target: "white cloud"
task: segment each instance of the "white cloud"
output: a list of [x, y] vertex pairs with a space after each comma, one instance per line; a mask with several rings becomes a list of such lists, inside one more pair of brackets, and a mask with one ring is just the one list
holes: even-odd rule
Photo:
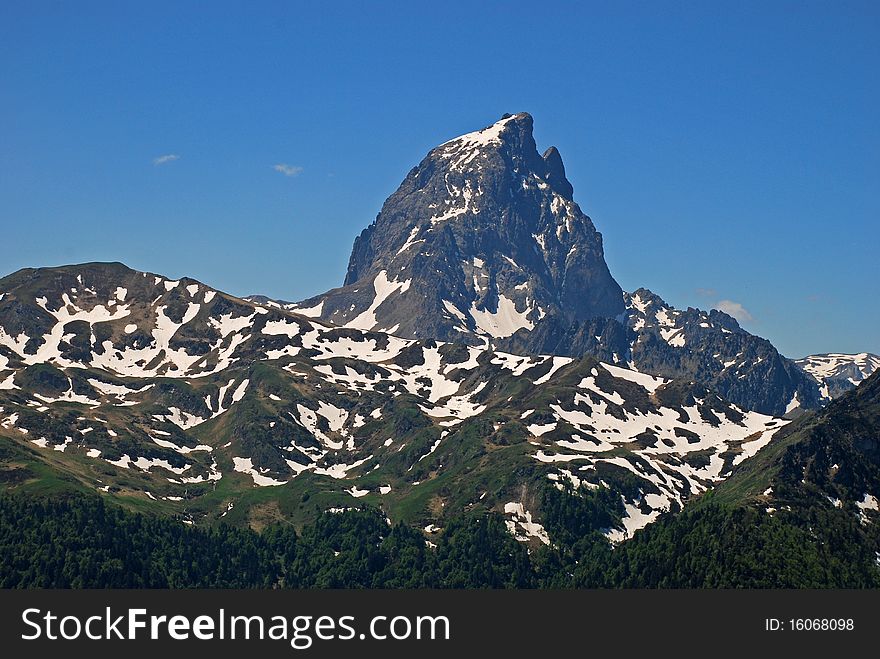
[[721, 300], [716, 303], [715, 308], [731, 316], [741, 322], [746, 322], [753, 321], [754, 319], [750, 312], [740, 303], [729, 300]]
[[296, 177], [303, 171], [303, 167], [299, 166], [294, 166], [283, 163], [280, 163], [273, 166], [274, 170], [288, 177]]
[[167, 154], [156, 157], [152, 161], [153, 165], [158, 166], [172, 162], [180, 159], [180, 156], [176, 154]]

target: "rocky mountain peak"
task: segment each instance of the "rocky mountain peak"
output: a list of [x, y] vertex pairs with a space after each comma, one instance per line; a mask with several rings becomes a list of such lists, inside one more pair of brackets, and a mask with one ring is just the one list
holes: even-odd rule
[[373, 330], [385, 330], [410, 338], [431, 338], [475, 343], [507, 337], [522, 329], [530, 330], [546, 316], [560, 316], [568, 321], [616, 317], [624, 311], [623, 293], [605, 265], [601, 235], [572, 198], [573, 191], [557, 148], [551, 147], [541, 156], [533, 139], [533, 118], [527, 113], [507, 115], [488, 127], [456, 137], [432, 149], [389, 198], [374, 222], [356, 239], [343, 287], [299, 304], [298, 309], [319, 309], [315, 314], [334, 324]]
[[537, 149], [533, 135], [533, 119], [530, 114], [523, 112], [515, 114], [505, 114], [498, 121], [479, 130], [461, 135], [441, 144], [433, 150], [448, 157], [455, 153], [466, 152], [471, 153], [476, 149], [502, 152], [512, 159], [534, 159]]

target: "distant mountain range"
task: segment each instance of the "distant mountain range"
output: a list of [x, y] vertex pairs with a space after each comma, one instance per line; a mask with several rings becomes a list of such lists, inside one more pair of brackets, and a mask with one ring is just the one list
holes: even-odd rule
[[803, 370], [814, 377], [820, 384], [820, 393], [825, 400], [837, 397], [843, 393], [854, 388], [880, 368], [880, 356], [870, 353], [849, 354], [830, 353], [808, 356], [794, 361]]
[[[761, 484], [777, 473], [795, 474], [794, 462], [767, 462], [797, 429], [839, 426], [859, 452], [874, 455], [862, 436], [845, 431], [848, 401], [858, 400], [880, 362], [876, 355], [818, 355], [792, 361], [722, 311], [675, 310], [648, 289], [622, 292], [604, 262], [602, 237], [576, 203], [557, 149], [537, 152], [529, 114], [520, 113], [436, 147], [410, 172], [354, 246], [343, 286], [298, 303], [231, 296], [192, 279], [176, 280], [109, 262], [22, 270], [0, 279], [0, 485], [28, 493], [71, 489], [102, 492], [127, 505], [202, 525], [221, 520], [259, 528], [280, 518], [302, 524], [323, 512], [369, 503], [391, 518], [423, 528], [428, 540], [456, 516], [481, 510], [502, 514], [514, 536], [536, 545], [551, 542], [542, 524], [541, 491], [549, 485], [609, 489], [620, 497], [623, 513], [601, 532], [618, 543], [665, 514], [678, 513], [695, 497], [762, 464]], [[853, 503], [858, 496], [877, 496], [875, 473], [863, 465], [850, 475], [844, 462], [863, 464], [844, 451], [829, 478], [848, 478], [846, 491], [822, 484], [824, 495]], [[790, 505], [763, 493], [765, 508]]]

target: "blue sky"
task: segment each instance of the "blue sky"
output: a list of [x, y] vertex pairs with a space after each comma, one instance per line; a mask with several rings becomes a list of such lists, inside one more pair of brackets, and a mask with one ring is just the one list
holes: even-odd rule
[[880, 350], [878, 183], [880, 179], [880, 4], [873, 2], [560, 2], [547, 6], [533, 2], [168, 2], [0, 3], [0, 218], [3, 240], [0, 270], [109, 259], [174, 277], [188, 275], [232, 293], [300, 299], [341, 284], [353, 239], [412, 167], [437, 143], [493, 122], [504, 112], [530, 111], [539, 148], [559, 147], [579, 203], [603, 234], [609, 268], [626, 290], [647, 286], [676, 306], [714, 307], [724, 300], [741, 305], [744, 327], [769, 339], [792, 358], [813, 352]]

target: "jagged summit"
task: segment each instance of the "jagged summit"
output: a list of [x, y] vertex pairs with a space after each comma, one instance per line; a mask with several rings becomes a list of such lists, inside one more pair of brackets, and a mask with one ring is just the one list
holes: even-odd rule
[[567, 323], [557, 318], [546, 318], [529, 332], [521, 331], [498, 343], [501, 349], [521, 354], [591, 355], [603, 360], [663, 377], [697, 381], [744, 408], [780, 415], [817, 407], [821, 404], [816, 380], [779, 353], [769, 341], [743, 330], [734, 318], [719, 310], [676, 309], [645, 287], [634, 292], [625, 294], [626, 312], [621, 319], [593, 319], [586, 321]]
[[531, 329], [546, 316], [557, 316], [572, 321], [619, 316], [624, 310], [623, 293], [605, 265], [601, 235], [574, 201], [559, 151], [552, 146], [541, 156], [532, 135], [533, 119], [527, 112], [506, 116], [489, 127], [454, 138], [431, 150], [388, 199], [376, 219], [355, 241], [343, 287], [302, 303], [297, 307], [338, 325], [362, 329], [383, 330], [408, 338], [429, 338], [477, 343], [507, 337], [522, 329]]
[[573, 194], [573, 188], [566, 177], [565, 170], [560, 153], [555, 146], [551, 146], [545, 152], [542, 157], [546, 164], [547, 168], [546, 180], [551, 187], [562, 195], [567, 198], [571, 198]]
[[457, 144], [478, 145], [482, 146], [492, 144], [500, 146], [504, 143], [522, 145], [533, 139], [532, 135], [533, 125], [533, 117], [528, 113], [523, 112], [514, 114], [506, 113], [497, 121], [479, 130], [470, 132], [453, 138], [439, 145], [436, 149], [444, 149], [450, 145]]

